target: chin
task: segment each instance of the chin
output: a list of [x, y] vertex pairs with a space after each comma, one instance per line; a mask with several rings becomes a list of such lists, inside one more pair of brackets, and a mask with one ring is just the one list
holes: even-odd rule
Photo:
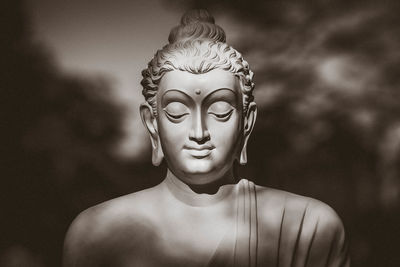
[[196, 159], [195, 160], [191, 160], [188, 162], [187, 163], [185, 167], [185, 173], [189, 174], [202, 175], [206, 175], [211, 172], [212, 172], [214, 168], [213, 169], [212, 163], [210, 160]]
[[190, 160], [185, 166], [183, 171], [183, 175], [188, 183], [196, 185], [206, 184], [214, 182], [223, 176], [220, 174], [224, 172], [216, 167], [215, 161], [207, 160], [197, 159], [195, 160]]

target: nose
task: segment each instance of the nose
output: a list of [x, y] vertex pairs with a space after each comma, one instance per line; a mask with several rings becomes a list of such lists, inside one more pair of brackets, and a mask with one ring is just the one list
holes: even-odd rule
[[198, 143], [204, 143], [209, 140], [210, 140], [210, 134], [206, 127], [206, 126], [201, 115], [201, 112], [197, 112], [197, 113], [193, 121], [192, 127], [189, 134], [189, 139]]

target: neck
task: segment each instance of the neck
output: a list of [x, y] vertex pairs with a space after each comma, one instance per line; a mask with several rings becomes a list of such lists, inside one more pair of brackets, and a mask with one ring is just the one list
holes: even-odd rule
[[170, 191], [175, 197], [183, 202], [192, 206], [206, 206], [218, 203], [223, 199], [225, 199], [231, 193], [234, 186], [229, 184], [234, 184], [233, 179], [231, 179], [228, 181], [224, 179], [217, 183], [211, 183], [203, 186], [197, 185], [193, 187], [200, 190], [196, 191], [191, 187], [194, 185], [189, 185], [184, 182], [173, 174], [170, 170], [168, 170], [166, 179], [164, 180], [164, 184], [168, 187]]
[[202, 184], [191, 184], [186, 182], [182, 179], [179, 178], [168, 169], [168, 171], [167, 175], [175, 180], [175, 179], [182, 184], [181, 186], [188, 190], [192, 191], [193, 193], [202, 194], [207, 194], [212, 195], [217, 193], [218, 191], [223, 185], [234, 184], [236, 183], [236, 179], [234, 178], [234, 174], [232, 170], [226, 172], [223, 176], [208, 183]]

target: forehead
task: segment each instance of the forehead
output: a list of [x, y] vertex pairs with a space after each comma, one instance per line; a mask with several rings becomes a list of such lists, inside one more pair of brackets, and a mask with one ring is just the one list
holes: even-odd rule
[[169, 90], [177, 90], [182, 91], [189, 95], [193, 95], [197, 89], [197, 91], [200, 89], [201, 95], [205, 96], [211, 93], [216, 90], [223, 88], [230, 89], [236, 93], [238, 93], [240, 88], [238, 78], [231, 73], [223, 70], [216, 69], [205, 73], [199, 74], [195, 74], [184, 71], [176, 70], [168, 72], [164, 75], [160, 82], [159, 87], [159, 91], [160, 95], [164, 94]]

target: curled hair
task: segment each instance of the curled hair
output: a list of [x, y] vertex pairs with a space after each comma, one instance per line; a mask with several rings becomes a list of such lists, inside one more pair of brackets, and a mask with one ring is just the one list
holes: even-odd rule
[[168, 39], [170, 42], [161, 49], [157, 51], [154, 57], [148, 64], [148, 68], [142, 71], [143, 78], [140, 84], [144, 87], [142, 92], [147, 102], [151, 105], [154, 115], [157, 116], [156, 99], [156, 95], [158, 90], [158, 86], [164, 74], [167, 72], [175, 70], [186, 71], [195, 74], [199, 74], [206, 73], [215, 69], [219, 69], [227, 71], [238, 77], [241, 83], [241, 88], [243, 96], [243, 113], [247, 112], [248, 105], [252, 102], [254, 98], [252, 92], [254, 88], [253, 73], [249, 68], [247, 61], [245, 61], [240, 53], [230, 46], [225, 43], [226, 38], [224, 30], [219, 26], [214, 23], [214, 19], [206, 10], [192, 10], [184, 14], [181, 20], [181, 24], [172, 29]]

